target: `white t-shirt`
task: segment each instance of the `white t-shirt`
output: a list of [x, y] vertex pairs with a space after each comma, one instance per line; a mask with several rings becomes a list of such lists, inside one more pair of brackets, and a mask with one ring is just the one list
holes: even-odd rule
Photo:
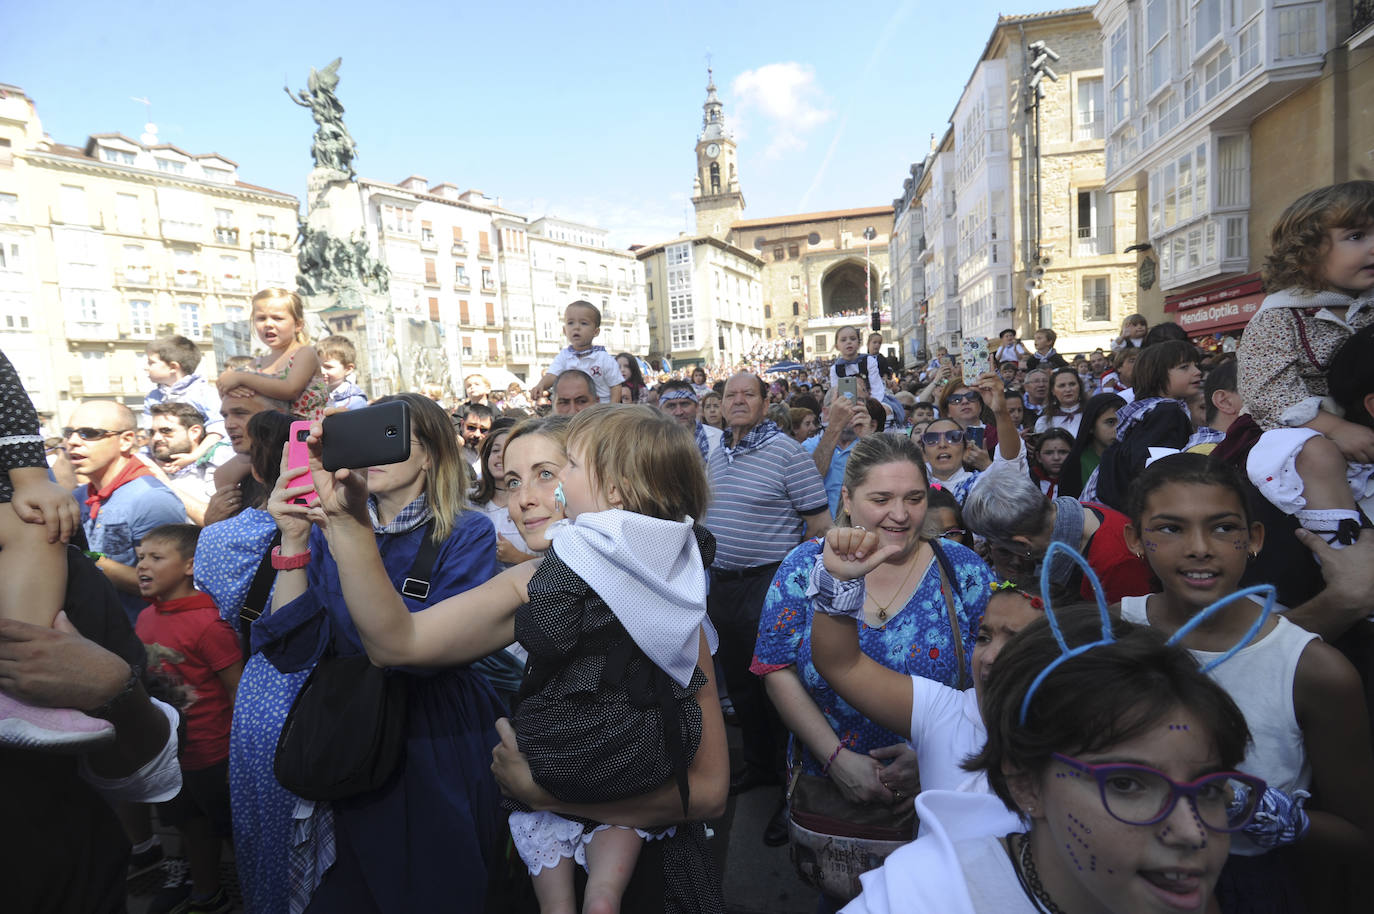
[[556, 355], [547, 372], [556, 376], [569, 369], [577, 369], [586, 373], [592, 378], [599, 402], [604, 403], [610, 402], [610, 388], [622, 384], [624, 380], [622, 371], [616, 358], [601, 346], [595, 346], [583, 351], [574, 351], [571, 346], [564, 348]]
[[926, 835], [890, 854], [882, 867], [861, 875], [862, 893], [842, 910], [842, 914], [1036, 914], [1037, 909], [1022, 888], [1009, 858], [998, 839], [1010, 833], [1024, 831], [1024, 825], [995, 795], [944, 791], [923, 791], [916, 799], [916, 809]]
[[917, 754], [922, 790], [959, 791], [988, 793], [986, 774], [967, 772], [960, 767], [967, 758], [981, 750], [986, 742], [986, 731], [978, 706], [974, 688], [960, 691], [918, 675], [912, 675], [912, 696], [911, 745]]
[[1052, 416], [1041, 415], [1035, 422], [1034, 432], [1040, 434], [1051, 428], [1063, 428], [1072, 436], [1076, 437], [1080, 427], [1083, 412], [1079, 409], [1068, 415], [1063, 414]]

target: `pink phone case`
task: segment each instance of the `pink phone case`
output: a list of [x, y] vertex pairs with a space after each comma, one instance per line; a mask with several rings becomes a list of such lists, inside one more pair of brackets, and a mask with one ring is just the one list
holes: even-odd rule
[[[311, 425], [310, 421], [293, 421], [290, 427], [288, 441], [288, 467], [293, 468], [308, 467], [309, 453], [306, 441]], [[313, 505], [318, 501], [318, 494], [312, 491], [292, 498], [294, 504]], [[308, 474], [291, 480], [291, 487], [298, 487], [311, 480]]]

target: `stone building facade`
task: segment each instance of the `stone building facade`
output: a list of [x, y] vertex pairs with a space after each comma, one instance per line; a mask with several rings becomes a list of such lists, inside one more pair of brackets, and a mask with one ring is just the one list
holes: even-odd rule
[[763, 309], [760, 279], [763, 259], [710, 235], [687, 236], [636, 249], [635, 255], [642, 265], [648, 309], [649, 354], [652, 359], [667, 356], [675, 368], [691, 365], [730, 365], [741, 361], [756, 349], [763, 337]]
[[[270, 286], [295, 288], [296, 265], [293, 252], [298, 206], [295, 196], [239, 181], [236, 163], [220, 154], [193, 154], [158, 140], [153, 124], [139, 141], [114, 133], [91, 135], [80, 148], [55, 142], [44, 134], [34, 103], [18, 87], [0, 86], [0, 335], [0, 346], [10, 358], [39, 410], [63, 419], [82, 398], [108, 398], [139, 407], [151, 385], [146, 376], [144, 352], [150, 340], [172, 334], [187, 336], [203, 350], [199, 372], [213, 378], [218, 372], [217, 355], [246, 349], [250, 298], [257, 289]], [[229, 326], [238, 328], [230, 341], [219, 332]]]

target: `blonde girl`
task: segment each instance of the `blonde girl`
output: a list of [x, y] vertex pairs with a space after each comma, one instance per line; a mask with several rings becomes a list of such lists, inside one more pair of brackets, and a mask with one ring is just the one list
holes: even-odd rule
[[228, 370], [220, 374], [217, 384], [221, 396], [264, 397], [279, 401], [285, 411], [301, 419], [319, 419], [329, 401], [329, 391], [316, 350], [308, 342], [303, 301], [297, 293], [282, 288], [267, 288], [253, 296], [251, 318], [255, 333], [269, 351], [255, 359], [248, 370]]

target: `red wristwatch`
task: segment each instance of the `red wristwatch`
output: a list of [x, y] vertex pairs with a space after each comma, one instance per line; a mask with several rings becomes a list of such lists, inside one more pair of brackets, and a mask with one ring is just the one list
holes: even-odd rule
[[308, 547], [304, 552], [287, 556], [281, 555], [280, 546], [275, 546], [271, 551], [271, 567], [276, 570], [297, 570], [306, 567], [310, 561], [311, 553]]

